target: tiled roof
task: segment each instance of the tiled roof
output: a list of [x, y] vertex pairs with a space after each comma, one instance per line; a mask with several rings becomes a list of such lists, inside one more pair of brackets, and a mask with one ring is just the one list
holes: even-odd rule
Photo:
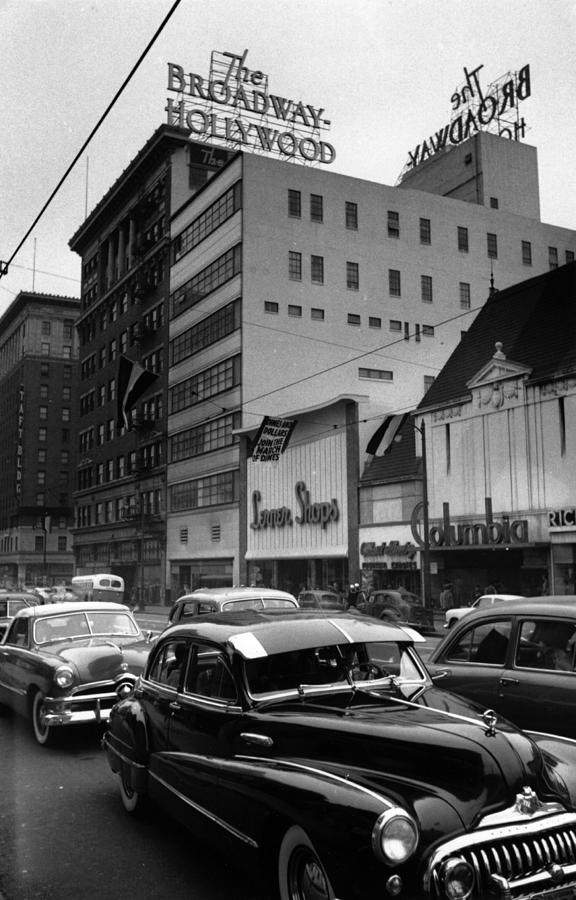
[[494, 356], [496, 342], [500, 342], [507, 361], [524, 365], [532, 370], [530, 380], [536, 382], [558, 375], [576, 372], [576, 261], [493, 294], [487, 301], [417, 408], [424, 409], [445, 404], [470, 394], [465, 384]]

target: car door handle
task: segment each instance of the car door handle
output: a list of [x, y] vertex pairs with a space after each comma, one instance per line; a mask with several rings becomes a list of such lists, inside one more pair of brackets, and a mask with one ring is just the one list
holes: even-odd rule
[[518, 685], [519, 684], [519, 680], [515, 678], [507, 677], [501, 677], [499, 682], [501, 685], [510, 684]]
[[244, 741], [249, 744], [254, 745], [265, 747], [269, 747], [273, 746], [273, 740], [268, 736], [260, 734], [254, 733], [241, 733], [240, 738]]
[[178, 711], [182, 709], [182, 708], [181, 704], [177, 701], [172, 701], [169, 705], [170, 710]]

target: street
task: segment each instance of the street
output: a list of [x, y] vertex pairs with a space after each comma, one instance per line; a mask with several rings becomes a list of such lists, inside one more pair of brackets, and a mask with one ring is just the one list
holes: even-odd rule
[[129, 897], [139, 900], [155, 900], [162, 895], [177, 900], [265, 900], [244, 873], [231, 869], [223, 858], [198, 841], [168, 818], [132, 819], [122, 808], [115, 780], [100, 749], [99, 734], [93, 728], [68, 728], [55, 748], [41, 748], [33, 740], [26, 723], [5, 713], [0, 718], [0, 797], [0, 900], [112, 900]]

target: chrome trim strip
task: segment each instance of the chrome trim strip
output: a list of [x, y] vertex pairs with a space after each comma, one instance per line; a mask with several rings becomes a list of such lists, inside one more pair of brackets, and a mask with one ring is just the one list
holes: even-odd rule
[[238, 754], [235, 758], [252, 762], [256, 761], [270, 765], [273, 763], [285, 767], [306, 772], [315, 775], [330, 779], [338, 783], [354, 789], [380, 802], [388, 809], [398, 806], [398, 803], [393, 803], [383, 796], [368, 788], [349, 779], [324, 770], [298, 763], [288, 760], [275, 758], [273, 761], [262, 757], [255, 757], [242, 754]]
[[[258, 843], [252, 838], [244, 834], [224, 820], [193, 801], [188, 797], [179, 791], [154, 772], [148, 769], [148, 774], [149, 778], [153, 778], [169, 791], [193, 809], [229, 833], [234, 837], [256, 850], [259, 849]], [[186, 754], [173, 754], [176, 755], [188, 755]]]

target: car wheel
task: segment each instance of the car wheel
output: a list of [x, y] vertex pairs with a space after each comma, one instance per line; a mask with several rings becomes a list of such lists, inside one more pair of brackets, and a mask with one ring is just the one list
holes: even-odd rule
[[139, 815], [143, 813], [145, 808], [145, 802], [143, 796], [132, 788], [124, 768], [122, 768], [118, 774], [119, 782], [120, 795], [123, 807], [129, 813], [135, 815]]
[[335, 895], [325, 870], [311, 842], [306, 834], [301, 828], [294, 826], [287, 831], [282, 841], [278, 859], [278, 875], [281, 900], [334, 900]]
[[41, 711], [44, 700], [44, 695], [39, 689], [34, 695], [32, 699], [31, 712], [33, 733], [36, 740], [40, 745], [46, 745], [50, 744], [53, 738], [53, 729], [42, 721], [41, 715]]

